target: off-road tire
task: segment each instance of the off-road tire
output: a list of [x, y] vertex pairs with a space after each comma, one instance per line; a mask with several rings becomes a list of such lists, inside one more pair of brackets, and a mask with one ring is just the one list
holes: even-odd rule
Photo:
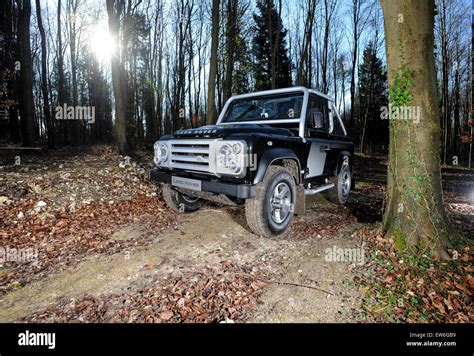
[[[269, 166], [262, 182], [256, 185], [256, 197], [251, 199], [247, 199], [245, 205], [245, 213], [248, 226], [255, 234], [267, 237], [272, 237], [284, 234], [288, 227], [294, 215], [294, 207], [296, 203], [296, 185], [295, 180], [291, 173], [287, 169], [280, 166]], [[276, 223], [272, 210], [272, 201], [276, 187], [282, 187], [286, 190], [288, 187], [288, 192], [291, 196], [290, 200], [292, 205], [284, 220], [280, 224]], [[281, 209], [279, 215], [281, 218], [282, 211]]]
[[351, 182], [352, 178], [350, 166], [347, 164], [343, 164], [338, 175], [330, 179], [330, 182], [334, 183], [336, 186], [322, 193], [330, 201], [336, 204], [344, 204], [348, 201], [350, 193], [351, 187]]
[[204, 204], [204, 199], [198, 199], [193, 197], [189, 197], [175, 190], [168, 184], [162, 184], [162, 196], [168, 207], [177, 212], [183, 213], [187, 213], [196, 211], [200, 209]]

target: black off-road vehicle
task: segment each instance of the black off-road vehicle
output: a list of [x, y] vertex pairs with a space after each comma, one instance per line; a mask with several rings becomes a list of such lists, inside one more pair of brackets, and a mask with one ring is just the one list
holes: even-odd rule
[[342, 204], [346, 202], [354, 182], [352, 178], [353, 142], [348, 137], [342, 121], [331, 98], [314, 90], [301, 87], [295, 87], [234, 96], [227, 101], [215, 125], [177, 131], [172, 135], [163, 136], [154, 144], [154, 160], [158, 168], [150, 171], [150, 179], [164, 183], [162, 187], [163, 197], [169, 206], [178, 212], [191, 212], [200, 208], [206, 200], [229, 204], [245, 204], [246, 220], [253, 233], [265, 236], [280, 235], [286, 230], [294, 214], [305, 214], [305, 196], [324, 192], [332, 202]]

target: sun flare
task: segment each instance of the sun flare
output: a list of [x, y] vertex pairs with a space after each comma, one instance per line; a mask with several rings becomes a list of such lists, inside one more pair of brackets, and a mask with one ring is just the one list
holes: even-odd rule
[[115, 47], [114, 42], [107, 28], [97, 26], [93, 29], [90, 34], [90, 48], [91, 50], [99, 61], [106, 61], [110, 60], [111, 56], [115, 51]]

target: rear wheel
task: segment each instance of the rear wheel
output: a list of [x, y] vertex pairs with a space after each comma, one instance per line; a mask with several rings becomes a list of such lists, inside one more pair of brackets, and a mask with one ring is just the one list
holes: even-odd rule
[[204, 200], [202, 199], [186, 195], [175, 190], [168, 184], [162, 184], [162, 191], [163, 197], [168, 207], [175, 211], [183, 213], [192, 212], [196, 211], [201, 208], [204, 204]]
[[351, 187], [351, 179], [352, 181], [350, 166], [346, 163], [344, 163], [341, 168], [340, 172], [337, 176], [332, 178], [331, 180], [335, 185], [335, 187], [330, 189], [325, 192], [325, 196], [332, 202], [336, 204], [345, 204], [349, 198]]
[[263, 181], [257, 185], [256, 197], [252, 199], [247, 199], [245, 207], [246, 219], [250, 228], [255, 234], [270, 237], [280, 235], [285, 232], [294, 214], [294, 209], [296, 198], [296, 186], [295, 179], [287, 169], [279, 166], [270, 166], [267, 171]]

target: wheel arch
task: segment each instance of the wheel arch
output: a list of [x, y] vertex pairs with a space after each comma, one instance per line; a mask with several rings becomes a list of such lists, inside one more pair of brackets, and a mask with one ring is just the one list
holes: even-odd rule
[[296, 155], [292, 150], [288, 149], [276, 148], [278, 149], [267, 150], [262, 156], [259, 163], [255, 176], [253, 180], [253, 184], [256, 184], [262, 182], [267, 171], [269, 166], [276, 165], [281, 166], [287, 168], [291, 173], [295, 179], [297, 185], [301, 183], [301, 165], [300, 161]]
[[344, 162], [344, 157], [347, 156], [349, 157], [349, 165], [352, 172], [353, 162], [353, 154], [349, 151], [344, 150], [344, 151], [339, 152], [339, 153], [336, 160], [336, 165], [334, 171], [334, 175], [338, 175]]

